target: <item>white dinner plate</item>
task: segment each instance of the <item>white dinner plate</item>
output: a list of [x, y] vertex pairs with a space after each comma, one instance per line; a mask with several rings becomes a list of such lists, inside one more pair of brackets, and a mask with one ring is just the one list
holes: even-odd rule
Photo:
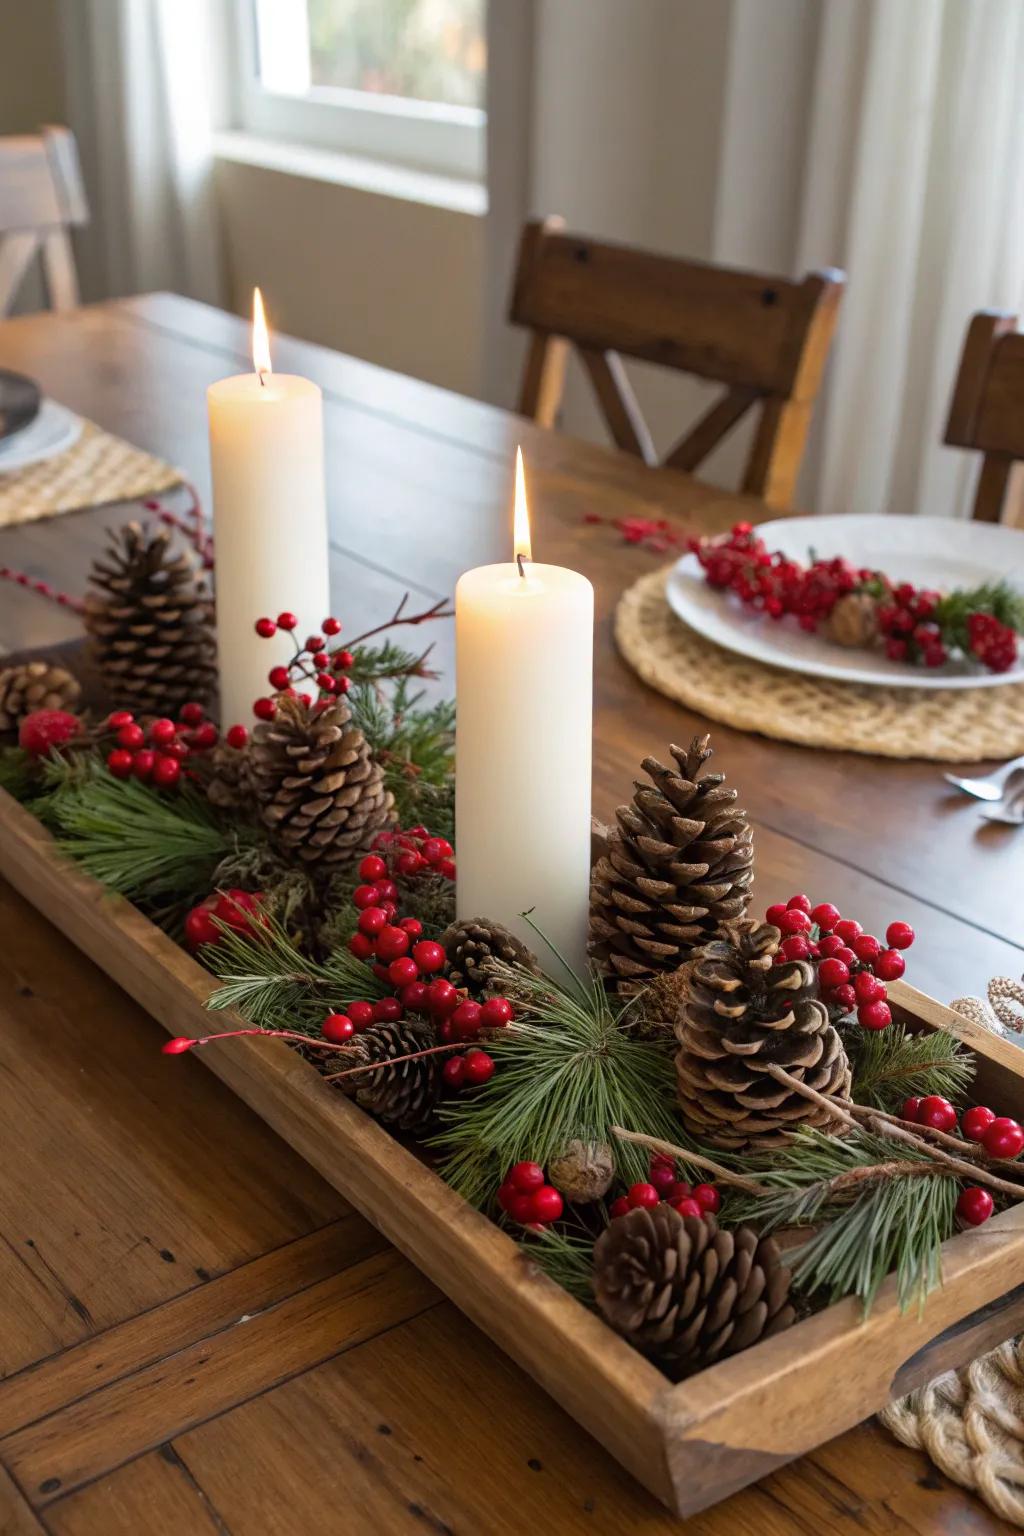
[[[807, 563], [811, 549], [818, 558], [846, 557], [854, 566], [883, 570], [892, 580], [945, 591], [1005, 579], [1024, 593], [1024, 530], [993, 524], [922, 517], [874, 515], [793, 517], [758, 525], [756, 530], [769, 549]], [[744, 605], [736, 595], [708, 586], [696, 555], [688, 554], [676, 563], [667, 580], [667, 600], [677, 616], [698, 633], [726, 649], [776, 667], [849, 682], [936, 689], [965, 689], [1024, 681], [1024, 656], [1009, 671], [996, 674], [962, 661], [934, 670], [892, 661], [880, 651], [845, 648], [801, 630], [792, 617], [777, 621]]]
[[7, 440], [0, 443], [0, 475], [45, 461], [67, 450], [79, 439], [83, 426], [82, 418], [52, 399], [44, 398], [37, 414], [31, 423]]

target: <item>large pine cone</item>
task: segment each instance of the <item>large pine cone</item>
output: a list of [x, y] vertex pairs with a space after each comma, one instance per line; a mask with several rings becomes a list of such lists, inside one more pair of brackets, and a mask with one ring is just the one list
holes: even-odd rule
[[426, 1024], [400, 1021], [394, 1024], [378, 1025], [355, 1037], [340, 1051], [331, 1053], [321, 1069], [328, 1073], [339, 1072], [366, 1063], [381, 1062], [379, 1069], [339, 1080], [339, 1086], [361, 1106], [385, 1123], [404, 1131], [423, 1131], [431, 1122], [442, 1086], [442, 1057], [430, 1055], [388, 1067], [390, 1060], [430, 1049], [436, 1044], [433, 1030]]
[[25, 716], [37, 709], [56, 709], [73, 711], [81, 693], [80, 683], [62, 666], [39, 660], [7, 667], [0, 671], [0, 732], [16, 731]]
[[175, 714], [186, 701], [206, 702], [212, 695], [217, 675], [211, 594], [194, 552], [172, 551], [170, 533], [165, 527], [145, 528], [134, 522], [110, 532], [107, 553], [93, 562], [89, 577], [93, 589], [87, 595], [83, 622], [92, 640], [95, 662], [112, 704], [143, 714]]
[[736, 791], [725, 787], [722, 774], [700, 772], [711, 755], [708, 736], [695, 738], [686, 751], [674, 745], [670, 750], [678, 771], [648, 757], [642, 765], [653, 785], [636, 782], [633, 801], [616, 812], [617, 827], [610, 831], [604, 853], [597, 859], [592, 877], [590, 913], [590, 953], [621, 995], [643, 990], [658, 973], [675, 970], [695, 948], [712, 936], [721, 922], [740, 916], [748, 906], [753, 875], [752, 829], [743, 810], [736, 807]]
[[682, 1217], [667, 1203], [638, 1209], [612, 1220], [595, 1244], [593, 1285], [599, 1309], [607, 1321], [639, 1349], [657, 1359], [676, 1379], [692, 1374], [724, 1356], [731, 1355], [789, 1326], [795, 1315], [789, 1297], [790, 1274], [781, 1261], [777, 1245], [744, 1225], [730, 1232], [719, 1228], [714, 1217]]
[[722, 937], [707, 944], [688, 965], [686, 993], [676, 1025], [679, 1048], [676, 1059], [679, 1098], [683, 1121], [694, 1136], [715, 1146], [732, 1149], [779, 1144], [787, 1132], [805, 1126], [828, 1130], [837, 1128], [836, 1120], [827, 1110], [773, 1078], [765, 1069], [774, 1064], [831, 1100], [848, 1097], [851, 1084], [851, 1066], [824, 1004], [812, 994], [816, 985], [813, 965], [802, 960], [773, 964], [782, 937], [777, 927], [743, 920], [724, 925]]
[[538, 960], [524, 943], [500, 923], [485, 917], [454, 921], [443, 933], [439, 941], [446, 951], [448, 966], [445, 975], [452, 985], [480, 995], [494, 989], [490, 974], [495, 962], [521, 966], [535, 974], [539, 974]]
[[364, 736], [343, 699], [337, 699], [321, 711], [295, 698], [279, 697], [275, 719], [255, 726], [249, 764], [261, 817], [286, 857], [327, 866], [352, 859], [392, 817], [393, 799]]

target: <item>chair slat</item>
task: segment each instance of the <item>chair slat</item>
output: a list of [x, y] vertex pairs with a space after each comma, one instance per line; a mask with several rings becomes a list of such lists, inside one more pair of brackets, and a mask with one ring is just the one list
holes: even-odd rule
[[976, 520], [998, 522], [1005, 513], [1007, 489], [1014, 461], [1024, 460], [1024, 334], [1018, 332], [1016, 315], [983, 310], [972, 317], [966, 334], [943, 440], [948, 444], [978, 450], [984, 455], [971, 514]]
[[39, 136], [13, 136], [0, 139], [0, 317], [9, 310], [25, 273], [37, 252], [41, 253], [50, 306], [58, 311], [78, 304], [78, 283], [68, 229], [88, 221], [88, 209], [74, 137], [66, 128], [46, 127]]

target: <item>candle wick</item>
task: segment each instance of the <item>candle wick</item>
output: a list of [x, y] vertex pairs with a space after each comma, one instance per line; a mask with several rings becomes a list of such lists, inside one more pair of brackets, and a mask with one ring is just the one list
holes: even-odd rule
[[522, 579], [526, 579], [526, 573], [524, 569], [524, 562], [528, 557], [521, 552], [516, 554], [516, 561], [518, 568], [519, 574]]
[[261, 387], [265, 387], [265, 369], [258, 369], [257, 371], [259, 382]]

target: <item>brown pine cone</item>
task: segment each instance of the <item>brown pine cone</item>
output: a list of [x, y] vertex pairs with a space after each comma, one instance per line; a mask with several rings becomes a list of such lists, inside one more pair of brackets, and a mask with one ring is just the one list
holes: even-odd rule
[[338, 699], [320, 711], [296, 698], [278, 697], [275, 719], [256, 725], [249, 759], [254, 790], [262, 819], [284, 856], [325, 866], [350, 860], [356, 852], [363, 850], [392, 817], [394, 799], [345, 700]]
[[344, 1049], [330, 1054], [322, 1069], [327, 1074], [378, 1061], [380, 1068], [339, 1080], [338, 1086], [361, 1106], [383, 1122], [403, 1131], [422, 1131], [430, 1124], [441, 1092], [443, 1055], [422, 1056], [395, 1066], [386, 1065], [393, 1059], [428, 1050], [436, 1044], [434, 1032], [428, 1024], [400, 1021], [393, 1024], [377, 1025], [353, 1038]]
[[492, 983], [491, 971], [496, 963], [521, 966], [535, 974], [540, 974], [540, 968], [536, 957], [521, 940], [500, 923], [487, 918], [455, 920], [442, 934], [439, 941], [446, 952], [448, 963], [445, 975], [454, 986], [481, 995], [498, 989]]
[[694, 949], [714, 934], [720, 923], [742, 915], [749, 902], [753, 871], [752, 829], [744, 811], [735, 806], [737, 792], [724, 786], [724, 775], [702, 771], [711, 754], [708, 736], [694, 738], [687, 751], [672, 745], [673, 769], [649, 757], [641, 765], [653, 784], [636, 783], [632, 804], [619, 808], [603, 854], [597, 860], [592, 875], [590, 915], [590, 953], [620, 996], [640, 991], [659, 973], [676, 970]]
[[14, 665], [0, 670], [0, 732], [16, 731], [25, 716], [37, 709], [59, 709], [73, 712], [81, 693], [80, 684], [74, 676], [60, 665], [38, 660]]
[[875, 598], [866, 592], [850, 592], [838, 599], [822, 629], [824, 637], [835, 643], [846, 647], [867, 648], [873, 645], [878, 637], [877, 603]]
[[205, 704], [212, 695], [216, 680], [216, 654], [213, 627], [213, 605], [207, 580], [193, 551], [173, 550], [171, 532], [164, 527], [145, 528], [135, 521], [110, 532], [106, 555], [93, 562], [83, 624], [91, 638], [94, 663], [112, 703], [140, 714], [172, 715], [191, 699]]
[[678, 1091], [683, 1122], [696, 1138], [712, 1145], [732, 1149], [780, 1144], [788, 1131], [805, 1126], [836, 1132], [840, 1124], [828, 1111], [771, 1076], [765, 1068], [776, 1065], [829, 1099], [848, 1098], [852, 1071], [839, 1035], [829, 1021], [827, 1007], [815, 996], [816, 980], [813, 966], [804, 960], [773, 964], [782, 938], [778, 928], [744, 919], [723, 926], [722, 937], [707, 944], [686, 967], [686, 992], [676, 1026], [679, 1048], [676, 1058]]
[[205, 784], [205, 792], [211, 803], [220, 809], [234, 811], [245, 808], [253, 793], [250, 765], [250, 747], [233, 748], [222, 737], [211, 753], [203, 755], [209, 776]]
[[638, 1209], [612, 1220], [595, 1243], [593, 1285], [598, 1306], [605, 1319], [637, 1348], [652, 1356], [676, 1379], [691, 1375], [718, 1360], [783, 1330], [794, 1320], [794, 1310], [788, 1299], [790, 1278], [775, 1244], [745, 1225], [731, 1231], [720, 1229], [714, 1217], [682, 1217], [667, 1203]]
[[626, 1017], [628, 1026], [636, 1038], [649, 1040], [674, 1038], [676, 1024], [683, 1002], [688, 993], [688, 968], [684, 965], [675, 970], [660, 973], [637, 998]]

